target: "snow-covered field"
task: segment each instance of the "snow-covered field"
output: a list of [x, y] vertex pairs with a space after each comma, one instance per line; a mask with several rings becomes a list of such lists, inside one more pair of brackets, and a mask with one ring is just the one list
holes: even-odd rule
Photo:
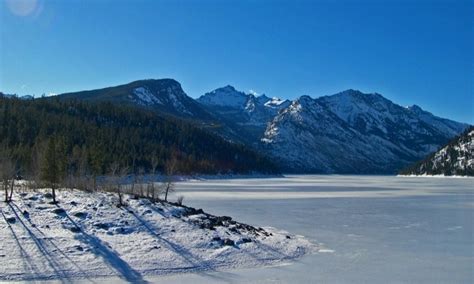
[[[160, 246], [159, 250], [168, 251], [170, 263], [180, 259], [167, 244], [149, 234], [146, 227], [134, 226], [140, 229], [134, 241], [143, 245], [139, 254], [133, 253], [138, 259], [130, 260], [120, 246], [115, 246], [107, 239], [123, 235], [98, 229], [92, 234], [91, 224], [81, 223], [87, 230], [91, 239], [76, 237], [77, 244], [70, 243], [71, 238], [67, 234], [56, 239], [43, 238], [39, 232], [20, 216], [28, 230], [42, 240], [38, 243], [31, 239], [31, 235], [21, 223], [13, 224], [19, 242], [0, 244], [2, 252], [31, 253], [44, 245], [46, 262], [38, 265], [48, 266], [48, 252], [52, 267], [69, 250], [72, 255], [79, 253], [75, 247], [65, 248], [65, 244], [78, 245], [95, 251], [90, 264], [78, 266], [87, 274], [91, 266], [98, 270], [123, 273], [131, 277], [113, 278], [84, 278], [83, 283], [92, 281], [114, 283], [126, 280], [143, 280], [164, 283], [381, 283], [472, 283], [474, 279], [474, 180], [467, 178], [393, 177], [379, 176], [288, 176], [279, 178], [254, 178], [223, 180], [197, 180], [177, 183], [177, 195], [185, 195], [184, 204], [197, 208], [202, 208], [210, 214], [231, 216], [236, 220], [255, 226], [271, 226], [306, 238], [291, 238], [298, 241], [296, 246], [308, 247], [307, 239], [318, 246], [312, 246], [316, 253], [282, 262], [267, 262], [273, 266], [246, 268], [238, 268], [240, 264], [193, 272], [154, 276], [139, 268], [142, 262], [149, 267], [153, 265], [150, 256], [154, 254], [153, 246]], [[170, 242], [183, 244], [179, 236], [167, 231], [167, 225], [144, 214], [147, 209], [132, 200], [137, 216], [156, 227]], [[28, 268], [29, 257], [25, 257], [23, 262], [11, 265], [0, 257], [1, 266]], [[44, 214], [51, 215], [48, 222], [65, 222], [60, 216], [54, 217], [49, 208]], [[192, 253], [210, 261], [213, 256], [190, 249]], [[5, 232], [12, 234], [11, 230], [0, 219], [2, 238]], [[283, 233], [269, 244], [273, 246], [286, 240]], [[82, 222], [73, 216], [74, 209], [67, 207], [66, 212], [76, 222]], [[40, 230], [46, 232], [46, 228], [39, 228], [48, 221], [34, 220]], [[103, 256], [111, 257], [110, 263], [99, 263]], [[245, 267], [252, 267], [261, 261], [245, 262]], [[200, 235], [208, 245], [212, 235]], [[232, 261], [231, 254], [222, 256], [222, 261]], [[125, 220], [132, 221], [135, 216], [122, 212], [126, 216]], [[295, 252], [292, 248], [284, 245], [280, 249]], [[213, 251], [216, 247], [205, 247], [206, 252]], [[230, 252], [236, 248], [218, 247]], [[11, 216], [10, 208], [1, 207]], [[26, 242], [21, 251], [18, 243]], [[185, 236], [187, 242], [196, 236]], [[186, 223], [177, 219], [171, 222]], [[182, 259], [182, 264], [186, 266], [186, 260]], [[116, 221], [123, 219], [118, 215]], [[174, 209], [169, 208], [167, 215]]]
[[319, 248], [302, 237], [272, 228], [257, 228], [237, 222], [228, 217], [218, 217], [207, 214], [201, 210], [164, 203], [153, 204], [149, 200], [126, 198], [127, 207], [117, 207], [118, 199], [116, 195], [111, 193], [90, 193], [74, 190], [60, 190], [58, 198], [60, 202], [58, 205], [52, 204], [47, 189], [36, 192], [24, 192], [14, 195], [13, 203], [0, 203], [0, 280], [39, 280], [60, 279], [67, 282], [81, 279], [88, 282], [99, 277], [112, 276], [111, 281], [144, 282], [146, 276], [196, 271], [202, 274], [225, 268], [257, 267], [280, 264], [293, 260], [307, 253], [316, 252]]

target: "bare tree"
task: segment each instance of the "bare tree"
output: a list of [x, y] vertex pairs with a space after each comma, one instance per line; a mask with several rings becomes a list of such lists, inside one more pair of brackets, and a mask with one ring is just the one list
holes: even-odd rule
[[9, 197], [9, 201], [12, 201], [12, 199], [14, 188], [15, 179], [16, 179], [18, 171], [16, 171], [15, 167], [15, 163], [11, 163], [13, 164], [13, 167], [11, 173], [10, 190]]
[[147, 188], [147, 184], [145, 184], [145, 169], [142, 167], [140, 167], [138, 171], [138, 175], [136, 175], [136, 179], [135, 179], [137, 183], [138, 191], [135, 195], [141, 197], [145, 197], [145, 189]]
[[148, 189], [148, 197], [154, 202], [158, 199], [160, 191], [160, 188], [156, 186], [155, 179], [156, 171], [159, 164], [159, 160], [156, 154], [155, 153], [152, 157], [151, 162], [152, 169], [151, 174], [152, 174], [151, 181], [149, 178], [148, 184], [149, 182]]
[[111, 188], [112, 192], [113, 191], [115, 190], [117, 194], [119, 199], [119, 203], [118, 206], [123, 206], [123, 201], [122, 197], [121, 186], [120, 177], [122, 174], [123, 168], [121, 172], [118, 162], [115, 162], [111, 164], [109, 174], [108, 180], [109, 180], [108, 184]]
[[120, 169], [120, 175], [118, 179], [116, 181], [117, 185], [117, 189], [119, 197], [119, 206], [123, 206], [125, 205], [123, 201], [123, 187], [125, 187], [127, 186], [123, 184], [123, 181], [127, 176], [129, 172], [130, 168], [128, 167], [124, 167]]
[[173, 177], [176, 172], [177, 168], [177, 163], [178, 163], [177, 159], [175, 155], [173, 155], [171, 159], [166, 162], [165, 169], [165, 178], [163, 184], [163, 190], [165, 193], [165, 201], [167, 201], [168, 196], [169, 192], [170, 192], [174, 191], [175, 187]]
[[178, 196], [177, 200], [177, 204], [180, 205], [182, 205], [184, 198], [185, 197], [181, 195], [179, 196]]
[[[15, 176], [16, 171], [15, 170], [15, 163], [13, 163], [12, 159], [8, 157], [4, 157], [0, 158], [0, 174], [2, 182], [3, 189], [5, 194], [5, 198], [4, 201], [9, 203], [12, 199], [13, 190], [14, 186]], [[10, 194], [9, 191], [9, 187], [10, 189]]]

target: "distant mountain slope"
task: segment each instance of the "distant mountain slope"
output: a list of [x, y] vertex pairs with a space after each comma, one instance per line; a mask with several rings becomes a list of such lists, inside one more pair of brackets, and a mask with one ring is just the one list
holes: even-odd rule
[[2, 92], [0, 92], [0, 97], [12, 98], [16, 98], [26, 100], [34, 99], [35, 98], [31, 95], [27, 95], [19, 96], [15, 94], [6, 94]]
[[93, 171], [100, 174], [109, 172], [112, 164], [117, 163], [122, 168], [128, 168], [130, 172], [137, 172], [142, 169], [148, 172], [152, 169], [155, 159], [158, 172], [162, 171], [169, 160], [177, 159], [176, 172], [187, 173], [250, 173], [254, 172], [275, 173], [277, 168], [267, 159], [242, 145], [232, 143], [183, 121], [159, 116], [154, 112], [141, 109], [101, 102], [93, 104], [75, 100], [47, 99], [24, 100], [0, 97], [0, 156], [11, 156], [18, 161], [18, 166], [26, 172], [31, 172], [38, 169], [37, 164], [49, 139], [54, 138], [62, 147], [64, 159], [68, 164], [68, 171], [89, 173]]
[[211, 114], [204, 109], [193, 99], [186, 95], [178, 82], [172, 79], [150, 79], [135, 81], [127, 84], [100, 89], [61, 94], [57, 96], [62, 99], [77, 99], [89, 101], [101, 101], [138, 106], [161, 112], [163, 114], [168, 114], [187, 119], [210, 120], [214, 120]]
[[290, 101], [277, 98], [270, 98], [265, 95], [257, 96], [239, 91], [229, 85], [205, 94], [196, 100], [207, 109], [211, 113], [236, 133], [238, 139], [242, 142], [253, 145], [258, 144], [263, 135], [265, 129], [267, 125], [279, 111], [289, 105]]
[[218, 116], [230, 118], [240, 125], [266, 125], [266, 123], [278, 113], [278, 111], [290, 105], [290, 101], [277, 98], [270, 98], [265, 95], [257, 96], [238, 91], [233, 87], [229, 85], [205, 94], [196, 100], [203, 105], [213, 113], [218, 115]]
[[279, 113], [268, 126], [262, 141], [264, 145], [263, 149], [283, 165], [287, 171], [302, 172], [335, 173], [395, 173], [401, 168], [425, 156], [465, 129], [467, 125], [436, 117], [418, 108], [405, 108], [398, 105], [378, 94], [366, 94], [353, 90], [349, 90], [338, 94], [314, 99], [307, 96], [301, 97], [293, 102], [290, 106]]
[[449, 175], [474, 176], [474, 126], [469, 127], [463, 134], [457, 137], [441, 148], [441, 149], [430, 155], [425, 159], [402, 171], [401, 174], [410, 175]]

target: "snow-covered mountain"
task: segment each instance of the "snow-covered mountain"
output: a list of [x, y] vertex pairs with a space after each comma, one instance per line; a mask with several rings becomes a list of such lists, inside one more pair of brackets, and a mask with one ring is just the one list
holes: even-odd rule
[[474, 126], [469, 127], [463, 134], [457, 137], [444, 146], [439, 150], [432, 154], [427, 158], [422, 161], [403, 171], [402, 174], [419, 175], [451, 175], [474, 176]]
[[259, 143], [262, 136], [267, 125], [279, 112], [290, 104], [290, 100], [282, 100], [278, 98], [270, 98], [265, 95], [257, 96], [251, 93], [247, 93], [237, 90], [229, 85], [205, 94], [197, 99], [198, 102], [230, 129], [231, 129], [235, 139], [246, 144], [254, 145]]
[[237, 90], [232, 86], [228, 85], [224, 87], [219, 88], [204, 95], [197, 99], [197, 101], [205, 105], [212, 106], [216, 106], [234, 108], [239, 108], [244, 107], [246, 103], [249, 95], [243, 92]]
[[214, 119], [202, 106], [184, 92], [179, 82], [172, 79], [150, 79], [146, 80], [141, 80], [122, 85], [100, 89], [61, 94], [58, 98], [65, 99], [70, 99], [72, 98], [91, 101], [106, 101], [123, 104], [134, 105], [150, 109], [156, 110], [160, 112], [188, 119], [206, 120], [210, 120]]
[[223, 117], [227, 118], [231, 117], [233, 121], [241, 125], [265, 125], [282, 109], [290, 105], [290, 100], [282, 100], [278, 98], [268, 98], [265, 94], [258, 96], [240, 91], [236, 90], [233, 86], [228, 85], [205, 94], [197, 99], [197, 101], [213, 112]]
[[332, 96], [327, 96], [316, 99], [304, 96], [296, 100], [287, 108], [281, 111], [266, 128], [262, 141], [264, 145], [263, 149], [281, 163], [287, 171], [332, 173], [395, 173], [398, 169], [424, 157], [446, 142], [455, 135], [463, 131], [468, 125], [436, 117], [416, 106], [407, 108], [398, 105], [378, 94], [366, 94], [353, 90], [348, 90]]

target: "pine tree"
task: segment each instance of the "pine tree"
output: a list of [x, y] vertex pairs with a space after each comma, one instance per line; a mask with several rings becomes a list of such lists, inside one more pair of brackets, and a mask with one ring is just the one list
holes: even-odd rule
[[56, 204], [57, 203], [56, 196], [56, 190], [59, 186], [66, 172], [66, 152], [65, 148], [64, 139], [59, 139], [55, 137], [51, 137], [48, 141], [45, 151], [42, 164], [41, 171], [41, 179], [45, 182], [51, 187], [52, 193], [53, 203]]

